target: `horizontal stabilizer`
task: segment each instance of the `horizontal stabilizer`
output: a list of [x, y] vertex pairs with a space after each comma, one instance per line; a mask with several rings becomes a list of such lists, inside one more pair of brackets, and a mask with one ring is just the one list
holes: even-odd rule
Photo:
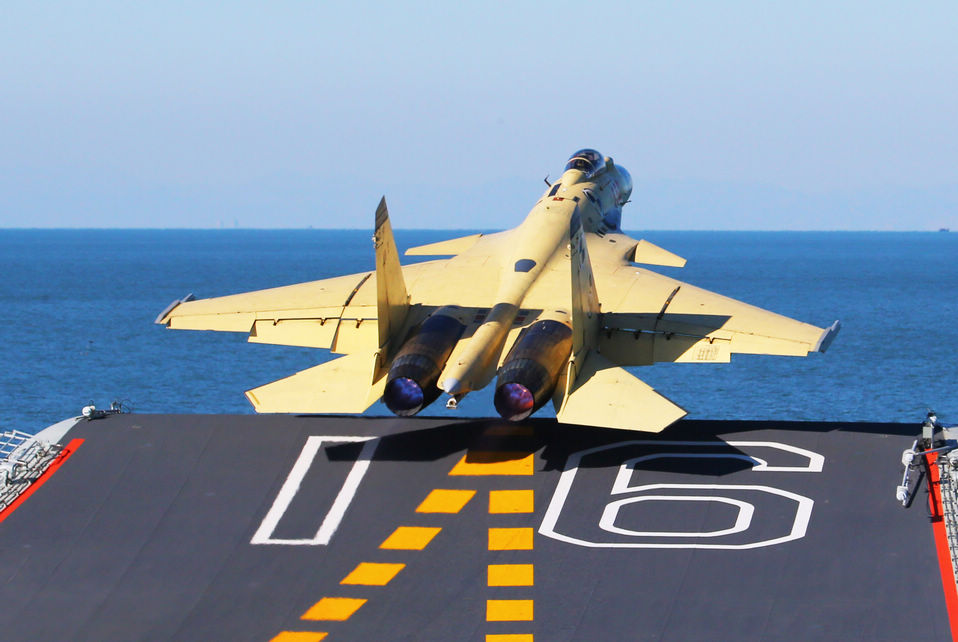
[[482, 233], [438, 242], [408, 249], [405, 254], [409, 256], [455, 256], [463, 253], [475, 245], [483, 235]]
[[293, 375], [247, 391], [246, 395], [256, 411], [262, 413], [362, 413], [382, 395], [385, 382], [385, 376], [372, 385], [373, 372], [376, 360], [375, 353], [354, 353], [299, 372]]
[[562, 423], [575, 424], [650, 432], [659, 432], [687, 414], [684, 410], [620, 367], [615, 366], [607, 359], [598, 353], [590, 352], [578, 375], [576, 384], [566, 396], [557, 412], [557, 420]]
[[656, 265], [672, 267], [684, 267], [686, 263], [685, 259], [653, 244], [645, 240], [640, 240], [636, 245], [633, 252], [629, 258], [633, 263]]

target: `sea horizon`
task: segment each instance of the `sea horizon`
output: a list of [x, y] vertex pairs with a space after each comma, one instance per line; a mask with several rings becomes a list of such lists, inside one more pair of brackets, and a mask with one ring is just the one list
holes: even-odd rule
[[[155, 317], [172, 301], [190, 293], [207, 298], [373, 270], [369, 229], [304, 229], [86, 228], [0, 228], [0, 300], [8, 321], [0, 327], [0, 391], [9, 402], [0, 427], [35, 431], [79, 412], [90, 401], [103, 408], [117, 398], [140, 412], [236, 414], [253, 412], [242, 392], [336, 357], [325, 350], [248, 343], [246, 333], [174, 332], [154, 324]], [[658, 364], [629, 371], [687, 410], [691, 419], [918, 422], [930, 407], [958, 421], [958, 397], [951, 360], [941, 352], [958, 343], [958, 272], [958, 235], [924, 231], [774, 231], [628, 230], [688, 260], [685, 268], [649, 267], [656, 272], [823, 328], [840, 318], [844, 328], [826, 353], [802, 358], [737, 355], [726, 365]], [[454, 412], [438, 402], [423, 411], [430, 416], [474, 417], [495, 415], [489, 389], [469, 394]], [[422, 230], [395, 229], [399, 250], [478, 230]], [[378, 402], [366, 414], [389, 414]], [[403, 257], [404, 264], [429, 257]], [[535, 416], [550, 417], [550, 405]]]

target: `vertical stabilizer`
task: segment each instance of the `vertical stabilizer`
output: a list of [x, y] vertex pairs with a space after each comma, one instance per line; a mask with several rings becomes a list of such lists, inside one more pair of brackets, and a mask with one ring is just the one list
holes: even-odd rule
[[[570, 244], [573, 342], [572, 349], [572, 360], [582, 362], [588, 350], [594, 345], [598, 335], [600, 312], [600, 307], [586, 241], [578, 209], [575, 210], [570, 223]], [[575, 370], [576, 375], [581, 368], [577, 366]]]
[[377, 371], [385, 367], [388, 351], [396, 347], [390, 347], [390, 340], [400, 329], [405, 319], [408, 307], [408, 297], [398, 253], [390, 223], [386, 202], [383, 196], [376, 211], [374, 240], [376, 261], [379, 353]]
[[578, 210], [570, 221], [570, 244], [573, 346], [565, 377], [560, 383], [553, 398], [559, 422], [653, 432], [659, 432], [686, 414], [684, 410], [656, 392], [649, 386], [614, 364], [595, 350], [600, 327], [600, 308], [585, 237]]

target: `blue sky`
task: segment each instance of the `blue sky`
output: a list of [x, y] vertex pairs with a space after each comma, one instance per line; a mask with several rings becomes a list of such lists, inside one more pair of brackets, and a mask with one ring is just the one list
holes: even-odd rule
[[0, 6], [0, 227], [370, 227], [378, 197], [386, 193], [395, 227], [500, 228], [518, 224], [543, 189], [542, 177], [560, 174], [566, 156], [579, 147], [593, 146], [630, 169], [637, 186], [622, 223], [631, 229], [958, 229], [958, 5], [951, 3], [568, 3], [303, 3], [8, 3]]

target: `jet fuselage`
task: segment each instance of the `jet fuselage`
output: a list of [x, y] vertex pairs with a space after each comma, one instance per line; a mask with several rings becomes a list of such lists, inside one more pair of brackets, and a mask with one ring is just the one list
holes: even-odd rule
[[[510, 255], [503, 264], [503, 272], [497, 296], [497, 301], [471, 339], [465, 350], [454, 360], [448, 363], [439, 378], [439, 388], [456, 397], [485, 386], [491, 378], [492, 370], [498, 361], [507, 335], [527, 293], [543, 269], [557, 253], [568, 255], [570, 221], [578, 211], [585, 231], [601, 234], [618, 229], [621, 217], [621, 208], [628, 200], [632, 188], [631, 179], [626, 169], [615, 166], [611, 158], [603, 157], [595, 150], [583, 149], [572, 155], [563, 174], [542, 196], [521, 224], [512, 231]], [[547, 314], [559, 322], [569, 323], [569, 306], [561, 306]]]

